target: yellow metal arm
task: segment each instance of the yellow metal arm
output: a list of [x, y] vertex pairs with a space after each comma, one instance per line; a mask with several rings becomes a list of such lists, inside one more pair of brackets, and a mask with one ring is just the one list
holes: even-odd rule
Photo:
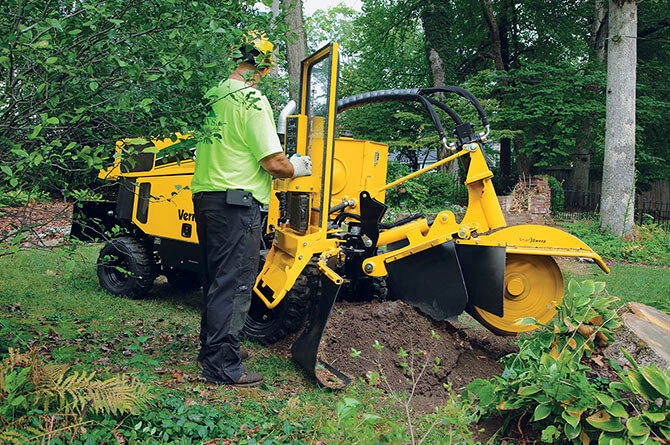
[[388, 189], [413, 178], [421, 174], [431, 170], [442, 165], [460, 157], [470, 153], [470, 152], [466, 150], [462, 150], [455, 154], [441, 160], [421, 169], [407, 175], [397, 180], [385, 185], [377, 190], [377, 193]]

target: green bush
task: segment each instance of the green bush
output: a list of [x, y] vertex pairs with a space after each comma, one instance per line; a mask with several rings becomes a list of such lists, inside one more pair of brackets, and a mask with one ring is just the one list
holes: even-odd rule
[[550, 209], [552, 214], [557, 214], [563, 211], [564, 208], [565, 196], [563, 188], [561, 184], [555, 177], [547, 175], [540, 175], [547, 178], [549, 187], [551, 192], [551, 196]]
[[670, 266], [670, 233], [654, 224], [635, 226], [631, 240], [626, 240], [601, 229], [598, 222], [593, 220], [581, 220], [577, 221], [564, 221], [560, 224], [574, 235], [582, 240], [605, 259], [655, 265]]
[[[604, 293], [605, 283], [586, 281], [580, 283], [570, 281], [565, 299], [558, 307], [557, 316], [541, 329], [519, 342], [520, 351], [505, 358], [505, 368], [501, 376], [490, 380], [477, 379], [467, 386], [467, 398], [478, 398], [482, 414], [486, 416], [494, 414], [506, 417], [505, 425], [519, 425], [525, 421], [539, 432], [542, 441], [548, 443], [586, 443], [590, 440], [596, 440], [600, 443], [641, 444], [652, 438], [662, 441], [670, 439], [670, 418], [668, 414], [670, 391], [670, 373], [659, 370], [655, 365], [640, 369], [631, 356], [627, 356], [635, 368], [624, 371], [619, 368], [616, 373], [621, 381], [608, 383], [598, 379], [590, 380], [586, 374], [592, 370], [581, 361], [582, 357], [592, 353], [594, 343], [609, 339], [612, 331], [619, 323], [614, 303], [616, 299]], [[520, 319], [519, 324], [538, 324], [534, 319]]]
[[48, 193], [40, 191], [32, 192], [27, 192], [19, 190], [12, 190], [8, 191], [0, 191], [0, 207], [20, 207], [30, 202], [46, 202], [50, 199]]
[[[389, 189], [386, 194], [386, 203], [392, 207], [401, 207], [411, 209], [443, 209], [451, 204], [466, 205], [468, 200], [467, 188], [447, 174], [442, 172], [428, 172]], [[396, 162], [390, 162], [388, 166], [387, 181], [392, 182], [410, 173], [410, 169], [407, 165]]]

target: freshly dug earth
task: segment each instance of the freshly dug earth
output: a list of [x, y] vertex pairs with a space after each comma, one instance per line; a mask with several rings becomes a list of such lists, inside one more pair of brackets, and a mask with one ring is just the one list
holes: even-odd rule
[[[450, 395], [446, 387], [450, 382], [454, 390], [459, 391], [475, 378], [487, 378], [501, 373], [504, 367], [497, 361], [503, 356], [518, 350], [511, 342], [513, 338], [496, 336], [485, 329], [468, 316], [461, 316], [462, 323], [448, 322], [436, 322], [422, 315], [412, 307], [400, 301], [357, 303], [338, 302], [334, 308], [323, 336], [320, 351], [321, 359], [343, 372], [355, 378], [361, 377], [374, 379], [374, 371], [384, 376], [387, 382], [377, 383], [386, 390], [411, 392], [415, 385], [413, 404], [414, 409], [420, 412], [431, 412], [436, 406], [443, 405]], [[352, 357], [353, 351], [361, 351], [357, 357]]]

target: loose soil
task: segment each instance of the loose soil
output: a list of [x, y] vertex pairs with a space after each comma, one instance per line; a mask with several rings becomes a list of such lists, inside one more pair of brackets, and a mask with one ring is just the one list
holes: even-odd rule
[[449, 397], [448, 385], [460, 392], [468, 383], [477, 378], [487, 378], [501, 373], [504, 367], [497, 361], [503, 356], [518, 350], [511, 342], [513, 338], [495, 336], [466, 315], [461, 316], [462, 322], [436, 322], [422, 315], [412, 307], [400, 301], [381, 302], [357, 303], [338, 302], [334, 308], [323, 336], [320, 351], [322, 360], [354, 378], [362, 377], [369, 381], [375, 379], [375, 371], [385, 378], [377, 384], [388, 391], [414, 391], [413, 406], [419, 412], [432, 412], [436, 406], [444, 405]]

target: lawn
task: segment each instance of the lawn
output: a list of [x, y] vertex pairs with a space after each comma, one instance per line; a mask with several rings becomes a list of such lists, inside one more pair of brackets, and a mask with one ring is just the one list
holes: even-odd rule
[[599, 267], [593, 264], [570, 261], [561, 261], [560, 266], [566, 281], [571, 278], [579, 281], [589, 279], [605, 282], [607, 291], [612, 295], [619, 297], [624, 302], [636, 301], [652, 306], [670, 313], [670, 268], [618, 263], [610, 264], [611, 272], [605, 275]]
[[[113, 296], [100, 289], [95, 271], [95, 261], [99, 247], [91, 246], [79, 250], [77, 263], [68, 262], [54, 252], [24, 251], [0, 259], [0, 308], [4, 315], [0, 323], [0, 356], [5, 356], [9, 347], [25, 351], [37, 347], [45, 361], [69, 364], [78, 372], [96, 371], [96, 377], [107, 378], [116, 373], [124, 373], [144, 382], [156, 397], [152, 410], [141, 415], [122, 416], [89, 414], [84, 435], [81, 429], [68, 430], [66, 439], [70, 442], [72, 431], [79, 431], [73, 443], [121, 443], [119, 436], [132, 443], [200, 443], [221, 438], [233, 439], [237, 443], [350, 443], [358, 439], [368, 443], [386, 437], [388, 441], [408, 441], [405, 410], [379, 390], [358, 380], [341, 392], [319, 389], [287, 356], [248, 342], [244, 345], [251, 352], [247, 368], [263, 373], [268, 383], [254, 389], [239, 389], [208, 384], [201, 378], [195, 364], [198, 342], [200, 293], [176, 291], [166, 283], [158, 283], [148, 300], [131, 300]], [[455, 402], [453, 406], [441, 407], [440, 418], [446, 421], [435, 428], [424, 443], [441, 443], [450, 433], [458, 443], [469, 442], [467, 430], [471, 411]], [[413, 430], [425, 432], [438, 414], [413, 415]], [[38, 429], [48, 429], [41, 410], [34, 408], [25, 413], [39, 423]], [[0, 431], [13, 429], [2, 421]], [[0, 390], [0, 410], [4, 400]]]
[[[245, 343], [250, 352], [248, 367], [265, 375], [268, 383], [256, 389], [238, 389], [207, 384], [199, 375], [195, 362], [198, 345], [200, 294], [196, 292], [180, 292], [160, 280], [147, 300], [132, 300], [113, 296], [100, 289], [95, 270], [98, 245], [78, 249], [76, 262], [68, 261], [57, 252], [23, 251], [0, 259], [0, 308], [4, 315], [0, 323], [0, 355], [6, 354], [8, 347], [25, 351], [38, 347], [43, 360], [71, 365], [78, 372], [94, 372], [102, 379], [121, 372], [142, 381], [155, 396], [152, 409], [144, 414], [122, 416], [91, 414], [87, 416], [86, 435], [79, 431], [73, 443], [116, 443], [120, 436], [131, 443], [201, 443], [220, 438], [234, 439], [237, 443], [348, 443], [359, 440], [363, 443], [410, 441], [404, 408], [379, 390], [357, 380], [344, 391], [336, 392], [318, 388], [290, 359], [288, 352]], [[670, 268], [614, 264], [610, 275], [603, 274], [595, 265], [561, 260], [560, 265], [567, 279], [606, 281], [609, 292], [625, 301], [638, 301], [670, 311]], [[425, 432], [436, 419], [444, 420], [428, 437], [426, 443], [442, 443], [451, 434], [453, 443], [473, 443], [468, 430], [472, 430], [473, 408], [455, 398], [453, 404], [439, 408], [439, 414], [413, 415], [413, 430]], [[40, 417], [41, 412], [36, 408], [27, 412], [44, 430], [46, 417]], [[0, 431], [8, 426], [0, 423]]]

